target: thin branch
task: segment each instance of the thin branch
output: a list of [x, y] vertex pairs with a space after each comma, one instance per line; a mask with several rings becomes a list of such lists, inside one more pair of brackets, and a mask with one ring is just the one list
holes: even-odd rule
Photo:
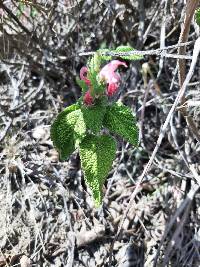
[[[149, 50], [145, 51], [134, 50], [127, 52], [120, 52], [108, 51], [104, 51], [100, 52], [101, 55], [112, 56], [122, 56], [139, 55], [158, 55], [165, 56], [167, 55], [166, 50], [177, 48], [184, 46], [187, 46], [193, 43], [193, 41], [188, 41], [190, 42], [181, 43], [174, 45], [172, 45], [167, 47], [163, 47], [162, 49]], [[79, 56], [88, 56], [93, 55], [97, 52], [91, 51], [87, 52], [81, 52], [80, 51]], [[191, 59], [191, 57], [186, 58], [189, 59]], [[174, 54], [173, 56], [175, 56]]]
[[[199, 0], [188, 0], [186, 6], [185, 17], [183, 25], [181, 31], [179, 39], [179, 43], [186, 42], [188, 39], [191, 21], [194, 14], [195, 10], [198, 6]], [[184, 95], [183, 95], [181, 99], [181, 103], [182, 107], [180, 110], [181, 113], [184, 117], [186, 121], [189, 128], [194, 135], [196, 139], [200, 142], [200, 135], [197, 128], [195, 123], [192, 117], [188, 115], [187, 108], [183, 105], [186, 101], [186, 99]], [[182, 87], [185, 77], [186, 67], [186, 63], [184, 58], [178, 60], [179, 84], [180, 88]], [[185, 55], [186, 51], [186, 47], [179, 47], [178, 51], [178, 55], [183, 54], [181, 55]]]
[[[197, 8], [199, 0], [188, 0], [186, 6], [185, 16], [183, 25], [181, 31], [179, 39], [179, 43], [187, 42], [190, 28], [191, 21], [194, 14], [196, 8]], [[185, 61], [186, 60], [182, 59], [178, 61], [179, 70], [179, 74], [180, 86], [181, 87], [184, 81], [185, 77]], [[185, 54], [186, 50], [186, 48], [184, 47], [179, 47], [178, 52], [178, 54]]]

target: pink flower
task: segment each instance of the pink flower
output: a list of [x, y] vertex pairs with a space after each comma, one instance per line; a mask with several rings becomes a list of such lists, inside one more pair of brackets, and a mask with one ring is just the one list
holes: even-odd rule
[[89, 79], [87, 77], [88, 68], [84, 66], [84, 68], [83, 66], [80, 70], [80, 77], [82, 81], [83, 79], [88, 86], [91, 84], [91, 83]]
[[108, 83], [107, 91], [107, 95], [110, 96], [114, 95], [115, 94], [117, 90], [119, 85], [117, 84], [119, 83], [110, 83], [109, 85]]
[[86, 106], [87, 104], [88, 106], [93, 104], [93, 97], [91, 95], [89, 89], [85, 94], [83, 100]]
[[119, 86], [119, 83], [121, 79], [119, 74], [115, 72], [120, 65], [127, 67], [126, 63], [122, 62], [118, 60], [113, 60], [102, 68], [99, 74], [100, 79], [104, 80], [106, 81], [108, 85], [107, 90], [107, 95], [110, 96], [111, 96], [116, 93], [117, 90]]
[[85, 81], [86, 85], [90, 88], [89, 89], [85, 94], [83, 98], [83, 101], [85, 105], [89, 105], [88, 106], [93, 104], [93, 97], [91, 95], [91, 91], [90, 93], [91, 87], [91, 83], [89, 79], [87, 77], [88, 68], [84, 66], [84, 67], [81, 68], [80, 72], [80, 76], [81, 80]]

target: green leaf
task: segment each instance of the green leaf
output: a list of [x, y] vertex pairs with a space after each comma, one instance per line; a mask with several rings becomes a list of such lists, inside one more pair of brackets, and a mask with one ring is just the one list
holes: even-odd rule
[[82, 88], [82, 92], [85, 93], [86, 93], [86, 92], [88, 89], [88, 87], [84, 80], [82, 80], [78, 78], [76, 78], [76, 83]]
[[99, 100], [98, 105], [90, 107], [82, 106], [80, 109], [80, 106], [76, 104], [71, 106], [67, 108], [59, 114], [54, 122], [51, 127], [51, 138], [55, 147], [56, 147], [60, 154], [61, 159], [66, 159], [79, 145], [85, 136], [87, 131], [90, 130], [94, 133], [98, 133], [101, 129], [103, 120], [106, 110], [105, 100], [102, 105]]
[[97, 73], [99, 72], [101, 64], [101, 56], [99, 52], [97, 51], [88, 62], [89, 72], [92, 73], [93, 71]]
[[101, 54], [101, 51], [103, 53], [113, 51], [109, 49], [99, 49], [98, 51], [101, 55], [102, 60], [103, 60], [107, 61], [112, 60], [112, 56], [108, 56], [104, 54]]
[[103, 121], [106, 110], [106, 106], [104, 105], [95, 105], [97, 106], [85, 107], [87, 106], [82, 106], [81, 110], [82, 110], [84, 121], [86, 125], [87, 129], [91, 130], [94, 133], [98, 133], [100, 130], [102, 126]]
[[116, 148], [116, 143], [114, 139], [110, 136], [106, 135], [97, 136], [89, 135], [85, 137], [80, 145], [80, 155], [82, 168], [84, 173], [84, 177], [87, 185], [88, 185], [92, 192], [93, 198], [95, 202], [96, 208], [100, 205], [102, 201], [102, 187], [109, 172], [112, 166], [112, 163], [115, 158]]
[[96, 91], [98, 91], [99, 85], [98, 80], [97, 82], [97, 77], [98, 73], [96, 71], [92, 70], [91, 69], [88, 73], [88, 79], [90, 80], [93, 90], [91, 92], [92, 97], [94, 97], [96, 95]]
[[85, 136], [87, 128], [86, 129], [86, 124], [84, 120], [83, 114], [81, 109], [78, 109], [68, 114], [66, 118], [68, 123], [69, 124], [71, 129], [72, 129], [75, 146], [76, 149], [79, 145], [79, 144]]
[[137, 146], [138, 144], [138, 126], [137, 128], [135, 117], [134, 117], [130, 108], [126, 106], [121, 103], [117, 102], [118, 103], [115, 103], [111, 106], [107, 108], [107, 111], [104, 118], [103, 125], [113, 133], [115, 133], [119, 135], [132, 144], [132, 145]]
[[[129, 46], [120, 46], [116, 48], [115, 52], [127, 52], [135, 50], [135, 49]], [[139, 60], [143, 59], [143, 56], [141, 55], [130, 55], [126, 56], [119, 56], [122, 58], [128, 60]]]
[[88, 72], [88, 78], [91, 82], [93, 90], [92, 90], [91, 94], [94, 98], [95, 95], [101, 95], [105, 90], [105, 86], [100, 80], [99, 82], [98, 76], [98, 72], [97, 72], [93, 70], [93, 71]]
[[98, 75], [100, 70], [101, 60], [101, 56], [99, 52], [96, 52], [92, 58], [90, 59], [89, 60], [87, 65], [88, 67], [88, 79], [90, 80], [92, 87], [91, 95], [94, 97], [95, 95], [99, 95], [103, 93], [105, 89], [105, 85], [99, 80]]
[[196, 8], [195, 15], [195, 20], [199, 27], [200, 25], [200, 8], [198, 8], [197, 10]]
[[61, 112], [60, 112], [55, 120], [51, 126], [50, 135], [51, 133], [51, 138], [55, 147], [59, 151], [60, 157], [63, 160], [67, 159], [69, 156], [75, 149], [73, 137], [73, 130], [67, 118], [67, 115], [74, 111], [79, 109], [80, 107], [79, 105], [75, 104], [66, 108]]

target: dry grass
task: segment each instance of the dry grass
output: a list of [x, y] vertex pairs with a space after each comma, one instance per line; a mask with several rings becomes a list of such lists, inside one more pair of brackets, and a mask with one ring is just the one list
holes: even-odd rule
[[[180, 104], [175, 111], [149, 171], [145, 173], [143, 181], [137, 185], [143, 171], [155, 147], [162, 125], [164, 124], [180, 88], [176, 67], [176, 59], [152, 55], [146, 56], [142, 62], [131, 62], [127, 71], [123, 75], [123, 82], [119, 96], [124, 103], [131, 107], [141, 128], [141, 142], [137, 150], [120, 139], [116, 158], [104, 189], [105, 199], [101, 209], [96, 210], [83, 180], [78, 153], [74, 153], [67, 162], [60, 162], [49, 136], [50, 125], [58, 112], [78, 99], [80, 90], [74, 81], [81, 67], [86, 63], [87, 57], [79, 57], [81, 51], [94, 51], [102, 46], [113, 47], [128, 43], [139, 50], [147, 51], [178, 44], [181, 27], [185, 14], [184, 1], [98, 1], [33, 1], [36, 14], [34, 18], [30, 17], [28, 7], [24, 16], [17, 16], [17, 1], [3, 1], [4, 5], [1, 11], [0, 34], [0, 160], [0, 266], [81, 266], [110, 266], [122, 267], [137, 266], [169, 266], [198, 267], [200, 263], [200, 195], [197, 180], [200, 175], [200, 146], [194, 133], [180, 113]], [[182, 103], [199, 131], [200, 89], [199, 77], [200, 73], [200, 64], [198, 59], [194, 73], [185, 94], [186, 103]], [[195, 40], [199, 35], [199, 29], [192, 20], [188, 38], [191, 43], [187, 45], [186, 54], [191, 57]], [[136, 187], [137, 193], [122, 225], [122, 218]], [[152, 74], [145, 76], [141, 66], [147, 62]], [[192, 60], [186, 60], [186, 76]], [[177, 49], [170, 49], [168, 53], [178, 55]], [[114, 250], [111, 256], [111, 244]]]

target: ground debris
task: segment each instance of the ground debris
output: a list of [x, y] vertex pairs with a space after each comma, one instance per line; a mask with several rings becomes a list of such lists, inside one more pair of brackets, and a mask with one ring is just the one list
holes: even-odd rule
[[[176, 46], [179, 40], [181, 24], [184, 20], [185, 1], [86, 1], [9, 1], [1, 2], [0, 13], [1, 17], [0, 38], [1, 63], [0, 70], [0, 246], [0, 266], [17, 266], [26, 267], [33, 266], [100, 267], [167, 266], [196, 267], [200, 266], [200, 195], [196, 177], [200, 177], [200, 145], [185, 119], [190, 115], [199, 131], [200, 123], [200, 91], [199, 87], [200, 61], [198, 61], [192, 78], [187, 88], [184, 101], [176, 109], [149, 172], [145, 175], [122, 226], [117, 240], [115, 240], [121, 221], [143, 170], [152, 154], [163, 125], [179, 90], [178, 75], [176, 71], [177, 58], [162, 57], [161, 52], [152, 54], [151, 50], [155, 50], [172, 45]], [[59, 112], [80, 98], [82, 92], [75, 81], [82, 66], [86, 64], [87, 58], [78, 55], [84, 51], [95, 51], [100, 48], [112, 48], [128, 44], [138, 50], [151, 51], [142, 61], [126, 62], [130, 66], [123, 73], [118, 97], [122, 102], [130, 107], [135, 114], [140, 130], [140, 143], [137, 149], [117, 137], [119, 142], [116, 159], [103, 189], [103, 204], [99, 209], [95, 209], [91, 194], [83, 180], [78, 151], [74, 152], [67, 161], [60, 161], [59, 155], [50, 139], [50, 126]], [[199, 27], [192, 21], [186, 55], [191, 56], [194, 42], [199, 34]], [[177, 56], [178, 52], [176, 48], [166, 49], [166, 53]], [[188, 113], [185, 117], [179, 114], [184, 105]], [[185, 64], [187, 74], [191, 61], [188, 57]], [[144, 72], [144, 66], [148, 67], [148, 73]], [[114, 249], [111, 256], [111, 243]]]

